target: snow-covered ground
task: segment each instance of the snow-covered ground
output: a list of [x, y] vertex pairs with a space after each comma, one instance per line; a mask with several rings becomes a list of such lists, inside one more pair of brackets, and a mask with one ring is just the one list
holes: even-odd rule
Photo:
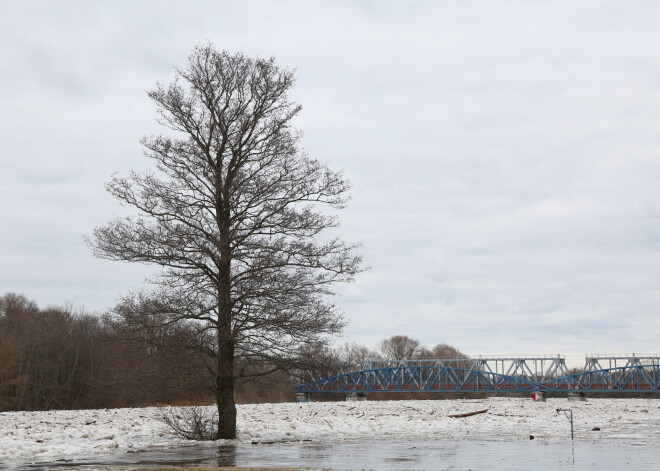
[[[544, 403], [535, 403], [529, 399], [491, 398], [480, 400], [397, 401], [260, 404], [238, 406], [239, 441], [248, 442], [312, 440], [325, 442], [347, 440], [424, 440], [447, 439], [482, 440], [511, 440], [528, 439], [531, 434], [537, 439], [570, 438], [570, 424], [566, 416], [556, 412], [557, 407], [573, 409], [576, 440], [627, 440], [641, 444], [656, 443], [660, 436], [660, 400], [642, 399], [592, 399], [585, 402], [570, 402], [566, 399], [550, 399]], [[48, 461], [63, 458], [76, 458], [165, 447], [175, 447], [184, 444], [159, 420], [165, 409], [159, 408], [0, 413], [0, 461]], [[464, 418], [452, 418], [448, 415], [488, 409], [487, 413]]]

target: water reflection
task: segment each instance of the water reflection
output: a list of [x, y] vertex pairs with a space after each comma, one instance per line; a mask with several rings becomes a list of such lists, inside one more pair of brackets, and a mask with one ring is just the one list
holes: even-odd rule
[[217, 451], [217, 466], [222, 467], [233, 467], [237, 466], [237, 448], [235, 444], [219, 445]]

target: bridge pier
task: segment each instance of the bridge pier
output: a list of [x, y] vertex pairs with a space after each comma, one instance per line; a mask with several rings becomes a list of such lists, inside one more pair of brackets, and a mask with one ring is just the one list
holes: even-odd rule
[[347, 393], [345, 399], [347, 402], [358, 401], [366, 401], [366, 395], [362, 393]]
[[311, 396], [310, 394], [300, 393], [296, 393], [296, 402], [299, 403], [304, 403], [311, 402]]
[[569, 392], [568, 396], [567, 397], [569, 401], [586, 401], [585, 393], [581, 392]]
[[533, 401], [538, 402], [546, 402], [546, 394], [543, 392], [539, 391], [535, 391], [532, 396]]

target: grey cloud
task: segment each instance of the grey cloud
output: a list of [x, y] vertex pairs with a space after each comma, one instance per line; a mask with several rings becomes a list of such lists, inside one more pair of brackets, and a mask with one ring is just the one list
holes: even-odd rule
[[353, 202], [342, 214], [341, 237], [363, 241], [366, 264], [373, 266], [336, 299], [352, 322], [345, 334], [352, 340], [371, 344], [396, 333], [409, 334], [428, 344], [447, 341], [468, 352], [640, 350], [655, 348], [652, 333], [658, 329], [660, 261], [658, 128], [660, 97], [657, 18], [660, 6], [643, 2], [632, 8], [619, 2], [407, 2], [173, 2], [13, 3], [0, 20], [0, 55], [8, 73], [0, 75], [3, 138], [0, 142], [0, 288], [25, 293], [43, 305], [71, 301], [94, 310], [108, 308], [121, 293], [141, 283], [151, 269], [94, 260], [80, 237], [122, 210], [103, 191], [111, 173], [146, 167], [138, 142], [141, 135], [159, 131], [144, 90], [169, 79], [197, 41], [209, 39], [221, 48], [266, 56], [298, 69], [298, 85], [293, 94], [305, 107], [298, 121], [307, 153], [344, 169], [353, 183]]

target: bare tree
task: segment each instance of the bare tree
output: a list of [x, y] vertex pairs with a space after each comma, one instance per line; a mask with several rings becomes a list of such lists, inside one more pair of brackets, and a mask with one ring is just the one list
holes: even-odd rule
[[21, 396], [27, 380], [26, 376], [19, 374], [18, 368], [20, 361], [20, 353], [13, 340], [10, 336], [0, 331], [0, 411], [15, 409], [17, 400]]
[[385, 359], [396, 360], [410, 359], [414, 357], [420, 345], [419, 341], [404, 335], [396, 335], [388, 339], [383, 340], [378, 346], [378, 348], [384, 357]]
[[447, 344], [442, 343], [435, 345], [431, 351], [431, 355], [426, 358], [441, 358], [462, 359], [466, 359], [469, 357], [463, 353], [456, 348], [452, 346]]
[[344, 363], [346, 371], [355, 371], [362, 370], [366, 359], [375, 358], [379, 355], [366, 347], [353, 342], [347, 342], [337, 348], [336, 353], [340, 361]]
[[278, 66], [274, 60], [252, 59], [243, 55], [217, 51], [210, 45], [196, 46], [186, 69], [177, 70], [174, 83], [158, 86], [148, 94], [157, 106], [160, 120], [173, 133], [143, 138], [144, 153], [156, 163], [156, 172], [132, 173], [126, 178], [114, 177], [108, 186], [109, 192], [124, 204], [139, 210], [139, 216], [118, 219], [96, 229], [89, 242], [95, 254], [104, 259], [155, 264], [164, 268], [149, 290], [125, 297], [116, 311], [123, 316], [148, 323], [156, 319], [169, 325], [186, 319], [197, 321], [200, 337], [210, 334], [214, 342], [205, 344], [204, 352], [213, 359], [219, 424], [216, 438], [235, 438], [236, 412], [233, 394], [235, 381], [252, 373], [250, 363], [274, 365], [270, 371], [285, 367], [302, 344], [315, 342], [342, 329], [344, 322], [335, 306], [327, 300], [336, 283], [351, 281], [360, 270], [361, 259], [355, 246], [325, 235], [325, 230], [338, 226], [336, 216], [319, 211], [319, 207], [342, 208], [347, 202], [349, 185], [341, 173], [331, 171], [324, 163], [306, 156], [299, 147], [299, 134], [290, 124], [301, 108], [286, 96], [294, 84], [294, 72]]

